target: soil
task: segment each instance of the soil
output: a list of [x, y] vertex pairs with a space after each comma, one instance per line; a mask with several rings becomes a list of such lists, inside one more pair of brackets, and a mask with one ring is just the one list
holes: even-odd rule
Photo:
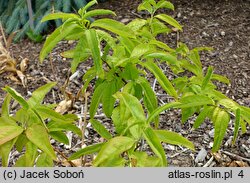
[[[175, 12], [168, 12], [184, 26], [184, 30], [179, 35], [179, 41], [186, 43], [191, 48], [205, 46], [212, 47], [214, 50], [210, 53], [203, 53], [201, 58], [205, 69], [210, 65], [214, 66], [216, 73], [221, 74], [229, 78], [231, 82], [231, 85], [218, 84], [218, 88], [229, 97], [237, 101], [239, 104], [250, 107], [250, 0], [213, 0], [209, 1], [195, 0], [171, 0], [175, 7]], [[192, 124], [195, 118], [191, 118], [187, 123], [181, 124], [179, 111], [171, 111], [161, 117], [161, 128], [175, 131], [186, 137], [194, 143], [196, 148], [195, 152], [180, 147], [165, 145], [165, 149], [170, 166], [227, 166], [231, 165], [240, 166], [250, 164], [250, 130], [248, 125], [247, 132], [239, 137], [235, 145], [231, 148], [231, 144], [233, 133], [233, 124], [230, 123], [225, 139], [220, 151], [216, 154], [211, 154], [211, 148], [213, 140], [213, 128], [211, 122], [207, 121], [197, 130], [192, 130]], [[57, 81], [58, 84], [52, 92], [47, 95], [45, 102], [52, 103], [58, 103], [63, 100], [63, 96], [60, 90], [70, 75], [70, 60], [63, 59], [60, 55], [61, 50], [67, 50], [74, 45], [67, 42], [62, 42], [53, 50], [51, 60], [45, 60], [41, 65], [37, 59], [43, 43], [34, 43], [28, 40], [23, 40], [19, 43], [11, 45], [10, 51], [19, 63], [24, 58], [29, 58], [29, 66], [26, 72], [28, 81], [26, 89], [21, 84], [8, 79], [9, 73], [0, 74], [0, 88], [8, 85], [14, 88], [24, 96], [29, 97], [31, 92], [49, 81]], [[130, 0], [122, 1], [110, 0], [106, 2], [98, 4], [97, 7], [101, 8], [110, 9], [117, 13], [116, 19], [122, 22], [127, 23], [132, 19], [143, 15], [137, 12], [136, 9], [141, 0]], [[91, 62], [87, 62], [78, 68], [79, 72], [75, 80], [68, 85], [67, 91], [75, 95], [81, 86], [81, 77], [84, 72], [91, 64]], [[90, 127], [87, 142], [90, 143], [100, 141], [100, 139]], [[164, 41], [172, 43], [177, 42], [175, 33], [167, 37], [161, 37]], [[5, 95], [4, 91], [0, 90], [0, 106], [1, 106]], [[77, 102], [75, 112], [78, 113], [83, 103]], [[62, 146], [60, 150], [67, 154], [72, 152]], [[108, 119], [102, 118], [104, 124], [110, 127]], [[71, 143], [76, 146], [79, 140], [75, 140]], [[159, 95], [159, 100], [166, 101], [166, 99]], [[202, 154], [205, 156], [203, 159]], [[211, 160], [209, 164], [207, 162]]]

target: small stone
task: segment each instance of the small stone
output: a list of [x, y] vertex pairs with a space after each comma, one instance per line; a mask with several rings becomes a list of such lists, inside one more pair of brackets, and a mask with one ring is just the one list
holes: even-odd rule
[[204, 30], [202, 33], [203, 38], [204, 37], [209, 37], [209, 33], [208, 35]]
[[233, 46], [233, 41], [230, 41], [228, 45], [231, 46]]
[[212, 149], [213, 145], [213, 142], [210, 142], [209, 144], [209, 148], [210, 146]]
[[180, 12], [177, 14], [177, 18], [180, 18], [181, 17], [181, 13]]
[[233, 53], [233, 58], [236, 59], [238, 58], [238, 56], [234, 54]]
[[227, 34], [223, 31], [221, 31], [220, 34], [221, 36], [225, 36]]
[[196, 163], [201, 162], [203, 162], [205, 159], [207, 155], [207, 152], [203, 147], [199, 152], [195, 160]]
[[130, 21], [130, 19], [126, 18], [125, 18], [121, 20], [122, 23], [126, 23]]
[[214, 131], [216, 130], [212, 129], [209, 133], [209, 135], [212, 139], [214, 136]]

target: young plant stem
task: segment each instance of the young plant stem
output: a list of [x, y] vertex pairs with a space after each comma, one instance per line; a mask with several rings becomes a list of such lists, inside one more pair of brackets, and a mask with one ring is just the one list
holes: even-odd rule
[[72, 167], [77, 167], [74, 163], [67, 158], [62, 152], [55, 148], [54, 147], [54, 151], [55, 151], [61, 155]]
[[[85, 91], [84, 93], [85, 103], [84, 108], [84, 112], [83, 111], [83, 107], [82, 105], [81, 112], [82, 113], [84, 113], [83, 116], [83, 121], [81, 117], [80, 119], [80, 123], [82, 134], [81, 144], [82, 148], [85, 146], [85, 132], [87, 125], [87, 117], [88, 99], [89, 93]], [[86, 162], [86, 158], [83, 156], [81, 156], [81, 166], [84, 167]]]

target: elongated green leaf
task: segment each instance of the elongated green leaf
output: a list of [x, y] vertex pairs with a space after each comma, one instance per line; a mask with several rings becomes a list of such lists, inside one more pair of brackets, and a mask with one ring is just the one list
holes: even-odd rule
[[122, 100], [126, 106], [127, 110], [128, 108], [129, 110], [135, 119], [139, 121], [146, 121], [145, 115], [143, 110], [142, 106], [137, 98], [127, 93], [123, 92], [119, 92], [114, 95], [114, 96], [120, 100]]
[[230, 80], [227, 78], [223, 76], [216, 74], [212, 74], [211, 80], [216, 80], [226, 84], [230, 84]]
[[94, 63], [97, 74], [100, 78], [103, 78], [104, 76], [104, 72], [102, 64], [101, 55], [100, 47], [98, 38], [95, 30], [91, 29], [87, 30], [86, 29], [85, 33], [89, 48], [91, 50]]
[[149, 145], [153, 151], [161, 160], [161, 166], [166, 166], [167, 164], [167, 162], [164, 150], [158, 137], [156, 133], [149, 127], [144, 130], [144, 134], [143, 135]]
[[181, 119], [182, 123], [184, 123], [196, 112], [196, 108], [194, 107], [190, 107], [188, 108], [182, 108], [181, 111]]
[[59, 13], [54, 13], [47, 15], [42, 18], [41, 22], [46, 22], [44, 21], [59, 19], [63, 19], [65, 20], [70, 18], [80, 20], [80, 17], [78, 15], [71, 13], [67, 13], [57, 12]]
[[9, 162], [9, 155], [11, 151], [11, 150], [15, 143], [17, 139], [17, 137], [13, 139], [1, 145], [0, 144], [0, 149], [1, 163], [3, 167], [7, 167]]
[[100, 151], [100, 150], [105, 143], [99, 143], [97, 144], [91, 145], [84, 148], [72, 154], [69, 158], [69, 160], [72, 160], [80, 158], [82, 156], [95, 153]]
[[50, 82], [52, 83], [48, 83], [42, 86], [37, 89], [32, 93], [32, 97], [28, 100], [28, 104], [33, 107], [37, 105], [37, 104], [41, 104], [41, 103], [43, 100], [45, 96], [57, 83], [55, 82]]
[[36, 147], [33, 143], [29, 142], [27, 143], [26, 144], [26, 149], [25, 147], [26, 151], [25, 154], [18, 159], [15, 164], [15, 167], [33, 167], [38, 154], [37, 149], [37, 145]]
[[250, 124], [250, 108], [244, 106], [240, 106], [241, 114], [241, 115], [244, 119], [245, 120]]
[[153, 73], [159, 83], [166, 92], [170, 95], [177, 99], [178, 97], [177, 93], [171, 83], [161, 70], [156, 64], [151, 61], [147, 61], [144, 65], [148, 70]]
[[133, 20], [126, 25], [127, 27], [131, 29], [131, 30], [135, 32], [139, 30], [148, 23], [147, 22], [147, 21], [143, 19], [135, 19]]
[[174, 52], [175, 50], [171, 48], [166, 44], [160, 41], [154, 40], [150, 40], [149, 44], [155, 45], [156, 46], [160, 48], [170, 52]]
[[83, 18], [86, 19], [90, 17], [92, 17], [100, 15], [116, 15], [115, 12], [114, 12], [110, 10], [100, 9], [95, 9], [97, 10], [92, 10], [87, 12], [87, 13], [84, 14]]
[[136, 46], [133, 50], [130, 57], [135, 57], [139, 58], [140, 57], [149, 51], [150, 51], [154, 48], [150, 47], [150, 45], [148, 44], [140, 44]]
[[122, 111], [120, 108], [122, 107], [119, 106], [115, 108], [112, 113], [112, 117], [111, 117], [115, 127], [115, 131], [118, 135], [122, 135], [120, 134], [126, 129], [127, 125], [127, 120], [123, 120], [123, 118], [121, 118], [121, 112], [126, 113], [126, 111]]
[[75, 133], [76, 134], [81, 137], [82, 133], [80, 129], [76, 126], [75, 125], [68, 122], [56, 121], [51, 121], [47, 124], [47, 128], [49, 129], [49, 132], [67, 131], [71, 131]]
[[6, 86], [3, 90], [4, 90], [10, 94], [12, 98], [14, 98], [26, 111], [29, 107], [29, 106], [25, 99], [21, 96], [21, 94], [17, 92], [17, 91], [10, 87]]
[[100, 135], [107, 140], [111, 139], [112, 137], [112, 136], [106, 128], [98, 121], [94, 119], [91, 119], [90, 122], [95, 130], [97, 131], [99, 135]]
[[50, 143], [48, 134], [46, 130], [43, 126], [35, 124], [27, 128], [26, 132], [25, 132], [28, 139], [33, 143], [39, 148], [46, 153], [54, 160], [56, 160], [57, 159], [54, 151], [53, 148]]
[[182, 30], [182, 27], [175, 19], [168, 15], [164, 14], [159, 14], [155, 16], [157, 18], [167, 23], [180, 30]]
[[41, 105], [40, 105], [36, 107], [35, 110], [41, 117], [45, 119], [49, 118], [55, 121], [62, 122], [66, 122], [70, 123], [74, 121], [74, 120], [69, 118], [65, 118], [64, 116], [59, 113], [55, 112], [54, 110], [49, 108], [49, 107]]
[[233, 144], [235, 144], [237, 136], [238, 136], [239, 129], [241, 118], [241, 112], [239, 108], [236, 110], [236, 115], [235, 120], [234, 129]]
[[208, 104], [213, 105], [214, 105], [214, 101], [211, 98], [204, 95], [191, 95], [181, 98], [180, 103], [181, 101], [181, 105], [177, 107], [184, 108], [195, 107], [199, 106], [210, 105]]
[[159, 0], [161, 1], [157, 2], [156, 8], [158, 9], [162, 8], [166, 8], [169, 9], [174, 10], [174, 6], [171, 2], [164, 0]]
[[100, 167], [124, 167], [126, 162], [126, 160], [122, 157], [120, 155], [116, 155], [114, 156], [111, 158], [110, 158], [103, 162], [98, 165]]
[[51, 131], [53, 132], [49, 132], [49, 136], [50, 136], [57, 141], [64, 144], [68, 145], [69, 144], [69, 140], [65, 133], [64, 133], [60, 131]]
[[23, 148], [29, 140], [27, 139], [26, 135], [22, 134], [20, 134], [17, 139], [16, 144], [15, 142], [15, 146], [19, 153], [21, 153], [23, 149]]
[[20, 127], [16, 125], [0, 125], [0, 145], [1, 145], [13, 139], [19, 135], [23, 132], [23, 129]]
[[100, 151], [95, 159], [93, 163], [94, 166], [99, 166], [99, 165], [104, 163], [110, 159], [111, 159], [114, 157], [119, 155], [125, 151], [129, 150], [134, 144], [135, 143], [133, 139], [128, 137], [125, 137], [119, 136], [114, 138], [113, 138], [108, 141], [108, 142], [103, 145]]
[[[144, 96], [144, 101], [145, 105], [149, 112], [150, 113], [152, 113], [158, 106], [158, 102], [155, 94], [150, 85], [146, 79], [142, 77], [139, 77], [137, 81], [138, 85], [139, 83], [142, 88], [144, 93], [145, 98]], [[155, 125], [158, 126], [159, 120], [158, 115], [155, 119]]]
[[[133, 167], [160, 167], [161, 165], [161, 159], [159, 157], [149, 156], [148, 156], [146, 152], [135, 151], [131, 156], [130, 154], [131, 163]], [[134, 163], [133, 160], [136, 160]]]
[[158, 52], [153, 52], [155, 53], [151, 53], [145, 56], [145, 58], [150, 58], [159, 59], [161, 61], [165, 61], [169, 63], [170, 64], [174, 65], [178, 65], [179, 63], [177, 62], [177, 58], [174, 56], [168, 53]]
[[171, 102], [173, 103], [168, 103], [162, 106], [155, 109], [149, 116], [147, 120], [147, 123], [149, 123], [154, 120], [154, 118], [160, 114], [160, 113], [169, 109], [172, 108], [176, 107], [181, 105], [181, 103], [177, 102]]
[[137, 7], [138, 11], [140, 11], [147, 10], [151, 15], [153, 12], [153, 8], [151, 4], [149, 3], [151, 2], [145, 1], [143, 3], [139, 4], [138, 9]]
[[39, 56], [40, 62], [42, 62], [48, 54], [56, 45], [56, 44], [67, 36], [75, 29], [80, 28], [79, 25], [78, 25], [74, 23], [70, 23], [66, 25], [68, 26], [61, 26], [56, 29], [52, 34], [48, 36], [42, 49]]
[[2, 111], [1, 116], [4, 117], [4, 116], [8, 117], [9, 115], [9, 108], [11, 99], [11, 95], [9, 94], [8, 93], [4, 100], [2, 107]]
[[95, 21], [91, 24], [91, 28], [95, 27], [99, 27], [112, 32], [116, 34], [121, 36], [134, 38], [135, 37], [133, 31], [131, 30], [123, 24], [117, 21], [111, 19], [103, 18], [105, 19], [100, 19]]
[[161, 142], [163, 142], [175, 145], [180, 145], [188, 148], [192, 150], [195, 150], [194, 145], [193, 143], [179, 134], [175, 132], [163, 130], [154, 130], [155, 133]]
[[232, 100], [227, 98], [228, 99], [222, 99], [218, 101], [218, 105], [219, 104], [227, 108], [228, 109], [235, 111], [238, 109], [239, 105], [240, 104], [238, 104]]
[[189, 56], [188, 54], [188, 58], [192, 61], [191, 62], [196, 65], [196, 67], [200, 69], [201, 71], [202, 69], [202, 64], [200, 60], [200, 57], [198, 49], [193, 49], [192, 51], [191, 49]]
[[50, 156], [49, 157], [46, 153], [42, 153], [38, 158], [36, 163], [36, 167], [53, 167], [53, 161]]
[[210, 112], [210, 111], [214, 109], [214, 107], [210, 106], [204, 106], [203, 110], [202, 110], [196, 119], [193, 126], [194, 126], [195, 130], [196, 129], [204, 122], [205, 118], [209, 116]]
[[100, 102], [103, 95], [103, 90], [106, 86], [106, 82], [103, 83], [97, 86], [97, 88], [95, 88], [94, 92], [90, 106], [89, 113], [90, 113], [90, 117], [93, 118], [94, 118], [94, 116], [98, 107]]
[[212, 119], [215, 127], [214, 142], [212, 150], [214, 152], [218, 150], [219, 150], [220, 146], [225, 135], [228, 124], [230, 120], [230, 115], [225, 111], [224, 110], [217, 107], [214, 111], [213, 114]]
[[97, 33], [100, 40], [104, 39], [102, 40], [105, 40], [113, 49], [116, 45], [116, 39], [114, 38], [108, 33], [104, 31], [100, 30], [96, 30], [96, 34]]
[[207, 71], [207, 73], [205, 77], [202, 82], [202, 87], [201, 85], [202, 90], [204, 90], [208, 84], [211, 78], [213, 72], [213, 68], [211, 67], [209, 67]]
[[88, 2], [83, 8], [79, 9], [78, 13], [82, 16], [84, 15], [89, 8], [96, 4], [98, 4], [97, 0], [92, 0]]
[[113, 96], [113, 94], [114, 94], [119, 90], [116, 87], [116, 80], [112, 80], [114, 81], [107, 82], [106, 86], [105, 87], [104, 89], [103, 87], [103, 95], [102, 99], [103, 109], [104, 112], [107, 117], [111, 117], [113, 109], [114, 109], [115, 99]]

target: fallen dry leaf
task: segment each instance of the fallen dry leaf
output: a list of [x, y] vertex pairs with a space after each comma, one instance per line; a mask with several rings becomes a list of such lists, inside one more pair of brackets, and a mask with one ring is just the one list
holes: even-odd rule
[[72, 104], [72, 100], [64, 100], [60, 102], [56, 108], [55, 111], [59, 113], [63, 114], [69, 110], [71, 108]]
[[25, 58], [21, 61], [20, 66], [21, 73], [22, 71], [23, 73], [27, 70], [29, 61], [27, 58]]

